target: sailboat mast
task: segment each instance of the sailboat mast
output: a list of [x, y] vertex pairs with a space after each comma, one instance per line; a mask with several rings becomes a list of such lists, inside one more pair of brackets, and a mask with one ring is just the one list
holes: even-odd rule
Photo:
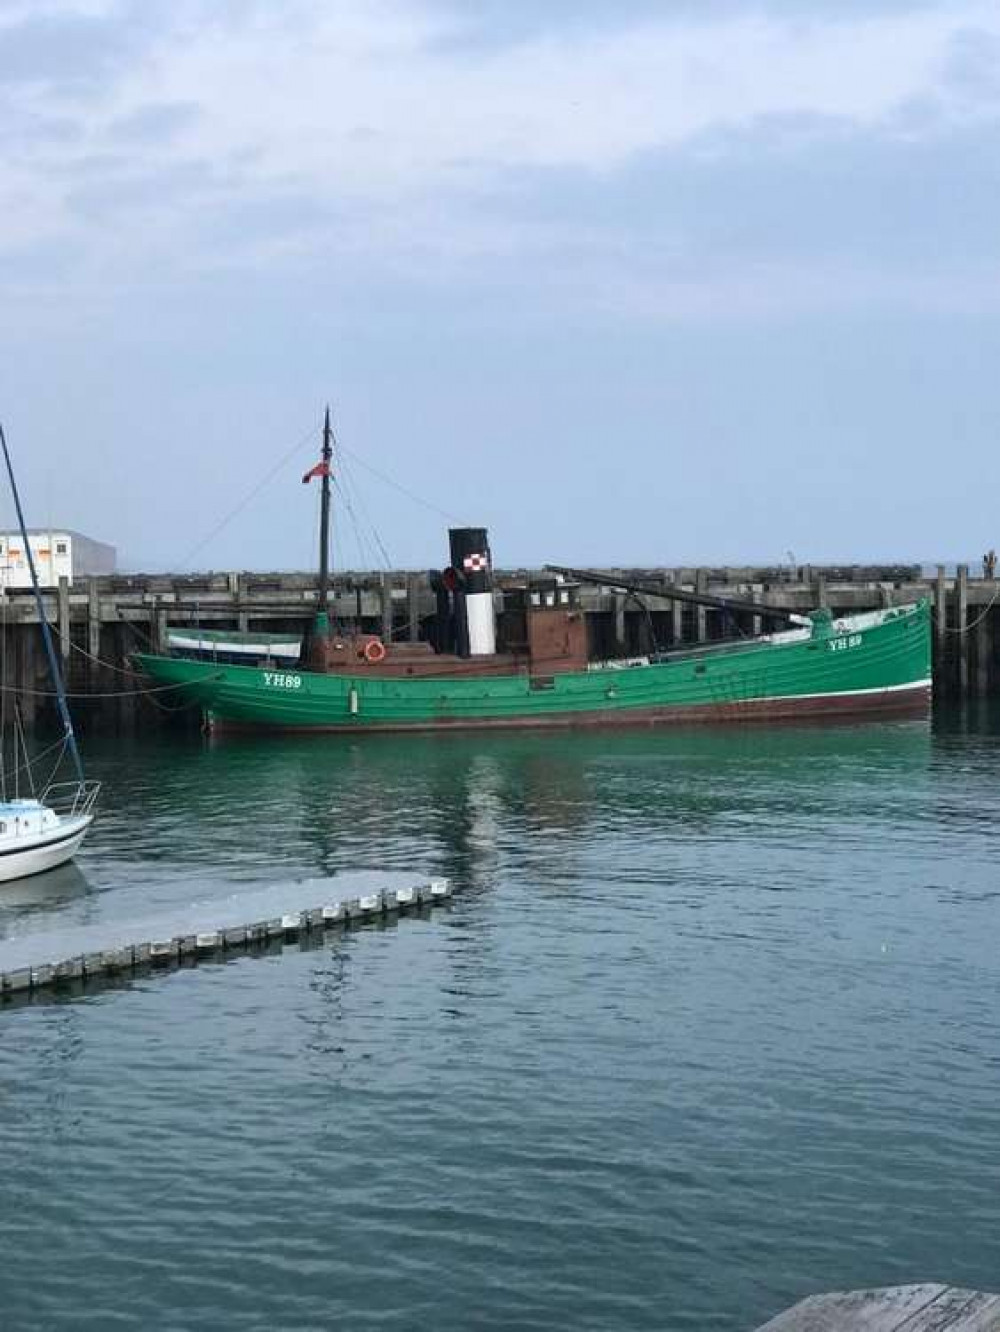
[[65, 739], [79, 780], [82, 784], [85, 780], [83, 767], [70, 715], [63, 678], [46, 615], [25, 520], [5, 435], [0, 424], [0, 440], [25, 550], [45, 648], [52, 678], [56, 689], [58, 710], [64, 727]]
[[330, 409], [327, 405], [325, 416], [323, 435], [322, 460], [324, 465], [321, 475], [321, 504], [320, 529], [319, 574], [317, 617], [328, 617], [329, 587], [329, 539], [330, 517], [330, 492], [332, 449], [332, 433]]

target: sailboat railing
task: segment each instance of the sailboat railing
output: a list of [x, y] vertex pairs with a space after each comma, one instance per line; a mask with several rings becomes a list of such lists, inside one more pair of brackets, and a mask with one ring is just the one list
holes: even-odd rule
[[101, 787], [101, 782], [90, 780], [79, 781], [63, 781], [50, 783], [43, 791], [40, 798], [41, 803], [62, 818], [80, 817], [91, 814], [96, 804]]

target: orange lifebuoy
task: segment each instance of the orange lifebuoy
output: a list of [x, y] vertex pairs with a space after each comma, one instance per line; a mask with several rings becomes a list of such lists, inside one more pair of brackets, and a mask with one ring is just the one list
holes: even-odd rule
[[383, 643], [378, 639], [371, 639], [366, 644], [364, 650], [365, 659], [371, 664], [375, 664], [382, 661], [386, 655], [386, 649]]

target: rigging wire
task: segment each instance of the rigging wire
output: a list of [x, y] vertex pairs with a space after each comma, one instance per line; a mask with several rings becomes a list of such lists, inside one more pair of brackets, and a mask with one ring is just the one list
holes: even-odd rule
[[[346, 548], [340, 529], [342, 525], [335, 521], [330, 523], [330, 537], [332, 548], [332, 567], [337, 567], [343, 570], [347, 567]], [[313, 552], [318, 548], [320, 536], [320, 511], [317, 505], [313, 527]]]
[[51, 781], [51, 777], [57, 770], [67, 746], [66, 738], [62, 736], [50, 745], [40, 751], [30, 760], [12, 770], [10, 776], [15, 779], [21, 771], [30, 771], [31, 767], [57, 749], [61, 750], [59, 758], [48, 780]]
[[377, 527], [372, 518], [364, 501], [363, 493], [354, 480], [353, 475], [348, 482], [348, 470], [346, 464], [346, 456], [334, 437], [338, 446], [339, 462], [339, 473], [345, 489], [349, 486], [363, 519], [367, 524], [386, 570], [392, 569], [392, 561], [386, 546]]
[[191, 561], [208, 545], [237, 517], [241, 514], [265, 487], [314, 434], [315, 427], [311, 425], [295, 443], [268, 471], [255, 485], [251, 490], [202, 540], [195, 545], [179, 563], [180, 568], [190, 565]]
[[345, 477], [343, 473], [331, 477], [331, 484], [339, 498], [342, 512], [349, 522], [358, 561], [358, 568], [364, 568], [369, 562], [370, 558], [357, 516], [354, 510], [349, 487]]
[[[53, 780], [58, 772], [68, 747], [67, 741], [63, 738], [60, 750], [46, 780], [43, 785], [42, 790], [44, 795], [47, 788], [52, 784]], [[34, 761], [36, 764], [41, 756], [36, 754]]]
[[[32, 767], [32, 763], [29, 757], [27, 742], [24, 730], [23, 722], [19, 705], [15, 702], [14, 708], [15, 730], [15, 740], [20, 742], [20, 747], [25, 759], [25, 767], [27, 774], [29, 790], [33, 798], [35, 795], [35, 791]], [[16, 788], [15, 798], [20, 794]]]
[[[362, 534], [362, 523], [355, 511], [356, 506], [370, 531], [379, 556], [371, 561], [376, 565], [382, 564], [388, 569], [392, 567], [391, 556], [365, 505], [358, 487], [346, 475], [345, 462], [347, 458], [413, 502], [433, 512], [450, 523], [459, 521], [455, 515], [419, 495], [343, 444], [334, 433], [334, 443], [340, 460], [334, 478], [354, 528], [362, 562], [372, 558], [371, 546]], [[227, 514], [178, 561], [178, 569], [190, 567], [197, 556], [244, 511], [278, 473], [315, 433], [315, 426], [311, 425]], [[336, 547], [338, 537], [335, 528], [332, 541]]]
[[338, 443], [339, 449], [365, 470], [377, 477], [392, 488], [398, 491], [412, 501], [434, 512], [451, 523], [456, 523], [460, 521], [455, 514], [450, 513], [434, 503], [421, 497], [344, 445]]
[[[13, 780], [15, 799], [19, 793], [21, 772], [27, 773], [31, 792], [35, 794], [34, 767], [55, 750], [59, 751], [52, 769], [42, 786], [43, 792], [51, 783], [59, 770], [68, 748], [68, 740], [65, 733], [57, 740], [33, 756], [29, 755], [23, 720], [17, 701], [18, 695], [29, 692], [7, 683], [8, 627], [8, 600], [6, 588], [0, 587], [0, 798], [6, 803], [8, 794], [8, 776]], [[7, 692], [14, 693], [14, 725], [12, 739], [13, 752], [11, 756], [12, 769], [8, 775], [7, 750]], [[25, 761], [20, 763], [18, 756], [18, 737]]]
[[350, 521], [358, 551], [359, 561], [362, 567], [367, 564], [371, 567], [378, 564], [377, 557], [373, 559], [370, 547], [354, 506], [355, 488], [352, 481], [348, 479], [344, 453], [341, 448], [335, 431], [331, 429], [331, 440], [337, 455], [330, 480], [340, 496], [344, 508]]
[[[346, 458], [414, 502], [451, 522], [457, 521], [454, 515], [420, 496], [344, 445], [334, 436], [340, 467], [334, 480], [351, 521], [361, 558], [391, 570], [391, 557], [355, 483], [347, 478]], [[315, 425], [310, 426], [220, 522], [179, 560], [178, 568], [189, 567], [197, 556], [250, 505], [265, 487], [315, 433]], [[37, 698], [57, 698], [58, 692], [7, 684], [7, 641], [6, 626], [7, 604], [4, 590], [0, 589], [0, 774], [0, 796], [6, 798], [8, 777], [3, 732], [7, 709], [7, 693]], [[181, 683], [110, 691], [67, 692], [65, 697], [79, 699], [109, 699], [143, 696], [165, 711], [184, 710], [164, 708], [152, 695], [174, 691], [218, 677], [213, 673], [200, 679]], [[85, 658], [115, 673], [141, 681], [142, 673], [105, 660], [70, 641], [70, 648]], [[335, 525], [332, 542], [343, 551], [343, 543]], [[60, 744], [65, 748], [65, 739], [36, 756], [41, 757]], [[16, 765], [11, 777], [24, 769]], [[129, 628], [139, 634], [138, 627], [130, 624]], [[370, 530], [370, 538], [365, 534], [364, 525]], [[406, 625], [397, 632], [406, 633]], [[360, 519], [354, 505], [362, 512]]]
[[335, 480], [333, 484], [341, 498], [345, 510], [350, 521], [360, 561], [362, 568], [365, 564], [378, 563], [378, 559], [372, 560], [372, 554], [369, 544], [356, 515], [349, 493], [341, 482]]

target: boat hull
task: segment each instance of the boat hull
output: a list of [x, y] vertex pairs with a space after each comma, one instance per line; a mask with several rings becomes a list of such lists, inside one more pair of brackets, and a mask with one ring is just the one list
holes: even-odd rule
[[0, 882], [6, 882], [39, 874], [63, 864], [76, 854], [93, 820], [93, 815], [84, 815], [79, 818], [64, 820], [61, 827], [32, 839], [23, 839], [24, 845], [0, 847]]
[[699, 722], [774, 721], [830, 717], [913, 714], [926, 710], [932, 689], [929, 604], [923, 603], [835, 622], [833, 633], [817, 635], [805, 630], [636, 665], [621, 663], [538, 678], [522, 674], [468, 678], [438, 678], [268, 670], [149, 655], [139, 656], [140, 665], [157, 686], [176, 685], [179, 698], [201, 707], [210, 727], [227, 730], [268, 729], [339, 732], [636, 726]]
[[835, 720], [874, 717], [920, 717], [928, 712], [933, 694], [929, 683], [902, 690], [822, 696], [810, 699], [793, 698], [749, 701], [745, 704], [672, 706], [624, 711], [596, 710], [566, 715], [550, 714], [512, 718], [440, 718], [425, 722], [382, 722], [364, 727], [349, 722], [326, 720], [302, 724], [230, 717], [226, 712], [206, 710], [206, 726], [215, 733], [243, 733], [275, 728], [288, 733], [356, 733], [360, 731], [396, 734], [415, 731], [481, 731], [593, 729], [671, 725], [706, 725]]

